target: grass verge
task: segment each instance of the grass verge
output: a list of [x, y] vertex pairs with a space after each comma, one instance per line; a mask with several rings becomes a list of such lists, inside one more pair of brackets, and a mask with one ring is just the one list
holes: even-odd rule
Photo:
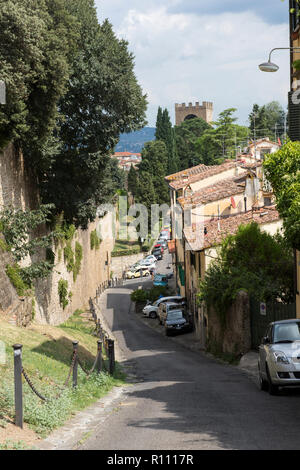
[[[14, 420], [14, 397], [13, 354], [12, 345], [16, 343], [23, 343], [23, 366], [37, 390], [48, 399], [43, 403], [30, 389], [27, 383], [23, 382], [24, 420], [28, 428], [43, 438], [54, 429], [60, 426], [69, 418], [78, 411], [83, 409], [105, 395], [115, 386], [124, 385], [125, 375], [117, 362], [114, 377], [104, 372], [98, 375], [94, 373], [88, 379], [79, 367], [78, 372], [78, 385], [77, 389], [72, 389], [72, 377], [68, 387], [64, 389], [63, 385], [69, 372], [72, 352], [72, 340], [79, 341], [78, 353], [86, 369], [90, 369], [93, 365], [97, 350], [97, 338], [94, 334], [94, 324], [84, 312], [78, 311], [64, 323], [57, 327], [38, 325], [33, 325], [25, 329], [16, 327], [3, 320], [0, 320], [0, 341], [4, 342], [6, 351], [6, 360], [4, 364], [0, 364], [0, 430], [4, 428], [4, 432], [0, 433], [0, 446], [7, 448], [7, 436], [5, 436], [5, 427]], [[106, 357], [103, 363], [107, 363]]]

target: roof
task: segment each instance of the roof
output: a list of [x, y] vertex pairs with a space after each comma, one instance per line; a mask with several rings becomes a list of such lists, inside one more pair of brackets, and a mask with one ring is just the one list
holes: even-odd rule
[[210, 168], [203, 164], [199, 164], [199, 165], [189, 168], [173, 174], [166, 176], [165, 179], [167, 181], [180, 180], [188, 176], [198, 174], [204, 171], [208, 168]]
[[[258, 225], [263, 225], [275, 222], [280, 220], [280, 216], [274, 205], [269, 207], [263, 207], [255, 211], [253, 210], [242, 213], [240, 213], [218, 220], [218, 218], [196, 225], [184, 229], [184, 235], [192, 250], [193, 251], [200, 251], [211, 247], [220, 245], [225, 237], [229, 235], [234, 235], [237, 231], [240, 225], [245, 225], [255, 221]], [[204, 234], [204, 228], [206, 228], [207, 234]]]
[[253, 142], [249, 143], [249, 145], [247, 146], [252, 147], [257, 146], [263, 143], [265, 143], [279, 147], [279, 144], [275, 142], [270, 141], [270, 139], [268, 138], [263, 138], [261, 139], [257, 139], [255, 143]]
[[206, 187], [195, 192], [191, 195], [184, 197], [183, 196], [178, 198], [178, 203], [183, 207], [187, 205], [191, 205], [206, 204], [206, 203], [226, 198], [227, 197], [232, 196], [243, 193], [245, 190], [245, 180], [248, 172], [245, 172], [234, 178], [228, 178], [217, 182], [212, 185]]
[[[171, 188], [176, 190], [184, 188], [186, 185], [203, 180], [207, 178], [221, 173], [230, 169], [235, 168], [236, 162], [232, 160], [224, 162], [220, 165], [216, 165], [210, 166], [200, 165], [197, 167], [193, 167], [187, 170], [183, 170], [187, 173], [182, 172], [172, 175], [166, 177], [165, 179], [169, 184]], [[190, 171], [194, 169], [198, 169], [196, 171], [192, 172]], [[175, 175], [179, 175], [178, 177]]]

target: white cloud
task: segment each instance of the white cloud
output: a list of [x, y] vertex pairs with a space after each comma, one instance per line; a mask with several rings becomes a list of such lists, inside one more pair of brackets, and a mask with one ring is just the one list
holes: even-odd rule
[[120, 37], [126, 38], [129, 42], [129, 47], [136, 57], [136, 74], [149, 100], [148, 119], [150, 125], [155, 125], [157, 106], [167, 107], [174, 119], [174, 102], [213, 101], [215, 106], [215, 116], [224, 109], [230, 107], [238, 108], [239, 121], [245, 124], [253, 103], [263, 104], [276, 99], [285, 106], [289, 84], [289, 55], [287, 51], [275, 53], [272, 60], [280, 65], [280, 70], [275, 74], [266, 74], [258, 71], [258, 64], [266, 60], [269, 52], [273, 47], [283, 47], [288, 45], [288, 25], [282, 24], [270, 25], [251, 12], [200, 16], [189, 14], [168, 14], [168, 7], [177, 1], [165, 2], [164, 6], [154, 0], [148, 1], [146, 8], [143, 2], [131, 1], [129, 11], [121, 18], [125, 10], [121, 8], [121, 1], [115, 0], [111, 4], [112, 11], [118, 12], [119, 25], [111, 18], [115, 30]]

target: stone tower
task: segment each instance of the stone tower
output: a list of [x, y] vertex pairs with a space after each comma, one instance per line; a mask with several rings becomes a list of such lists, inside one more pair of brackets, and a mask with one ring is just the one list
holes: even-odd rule
[[192, 102], [187, 105], [185, 103], [179, 104], [175, 103], [175, 117], [176, 125], [180, 125], [184, 121], [190, 119], [199, 117], [203, 119], [208, 123], [212, 122], [213, 118], [213, 102], [203, 102], [201, 106], [199, 102], [196, 102], [194, 106]]

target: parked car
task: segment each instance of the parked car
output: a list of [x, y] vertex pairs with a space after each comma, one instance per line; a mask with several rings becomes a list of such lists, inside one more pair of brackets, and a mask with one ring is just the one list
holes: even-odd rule
[[160, 235], [159, 236], [160, 240], [161, 239], [169, 240], [170, 236], [170, 234], [168, 230], [166, 231], [161, 231]]
[[145, 267], [149, 269], [149, 271], [153, 269], [156, 269], [156, 263], [149, 261], [147, 262], [141, 263], [141, 267], [145, 268], [143, 267]]
[[168, 285], [168, 283], [167, 276], [162, 274], [155, 274], [153, 282], [153, 286], [163, 286], [167, 287]]
[[159, 245], [163, 247], [164, 251], [165, 250], [168, 248], [168, 244], [167, 240], [163, 239], [159, 239], [158, 242]]
[[167, 301], [160, 303], [157, 314], [158, 318], [160, 324], [164, 324], [164, 322], [166, 319], [169, 312], [174, 310], [178, 310], [179, 308], [184, 311], [185, 306], [186, 302], [185, 299], [181, 299], [183, 300], [177, 302], [171, 301]]
[[261, 390], [268, 390], [271, 395], [277, 394], [279, 387], [290, 386], [300, 386], [300, 319], [285, 320], [270, 323], [268, 327], [259, 349], [258, 370], [260, 386]]
[[158, 260], [162, 260], [163, 256], [163, 254], [161, 248], [159, 247], [160, 248], [155, 248], [152, 253], [153, 253], [153, 254], [156, 258]]
[[161, 249], [162, 253], [164, 252], [164, 248], [162, 243], [160, 242], [159, 242], [155, 244], [154, 248], [157, 249], [157, 248]]
[[168, 312], [167, 316], [164, 322], [166, 336], [168, 336], [173, 333], [181, 331], [192, 331], [192, 326], [186, 318], [183, 310], [181, 309], [176, 309]]
[[128, 270], [125, 275], [127, 279], [132, 279], [136, 278], [141, 277], [141, 270], [142, 272], [142, 276], [145, 277], [150, 276], [150, 273], [147, 267], [145, 267], [139, 266], [139, 267], [131, 269]]
[[144, 316], [152, 318], [156, 318], [159, 306], [162, 302], [169, 302], [167, 301], [174, 302], [178, 302], [178, 303], [182, 302], [186, 299], [180, 296], [170, 296], [168, 297], [161, 297], [151, 304], [152, 303], [149, 303], [144, 307], [143, 312]]
[[156, 263], [157, 260], [155, 256], [153, 255], [148, 255], [145, 259], [145, 260], [149, 260]]

